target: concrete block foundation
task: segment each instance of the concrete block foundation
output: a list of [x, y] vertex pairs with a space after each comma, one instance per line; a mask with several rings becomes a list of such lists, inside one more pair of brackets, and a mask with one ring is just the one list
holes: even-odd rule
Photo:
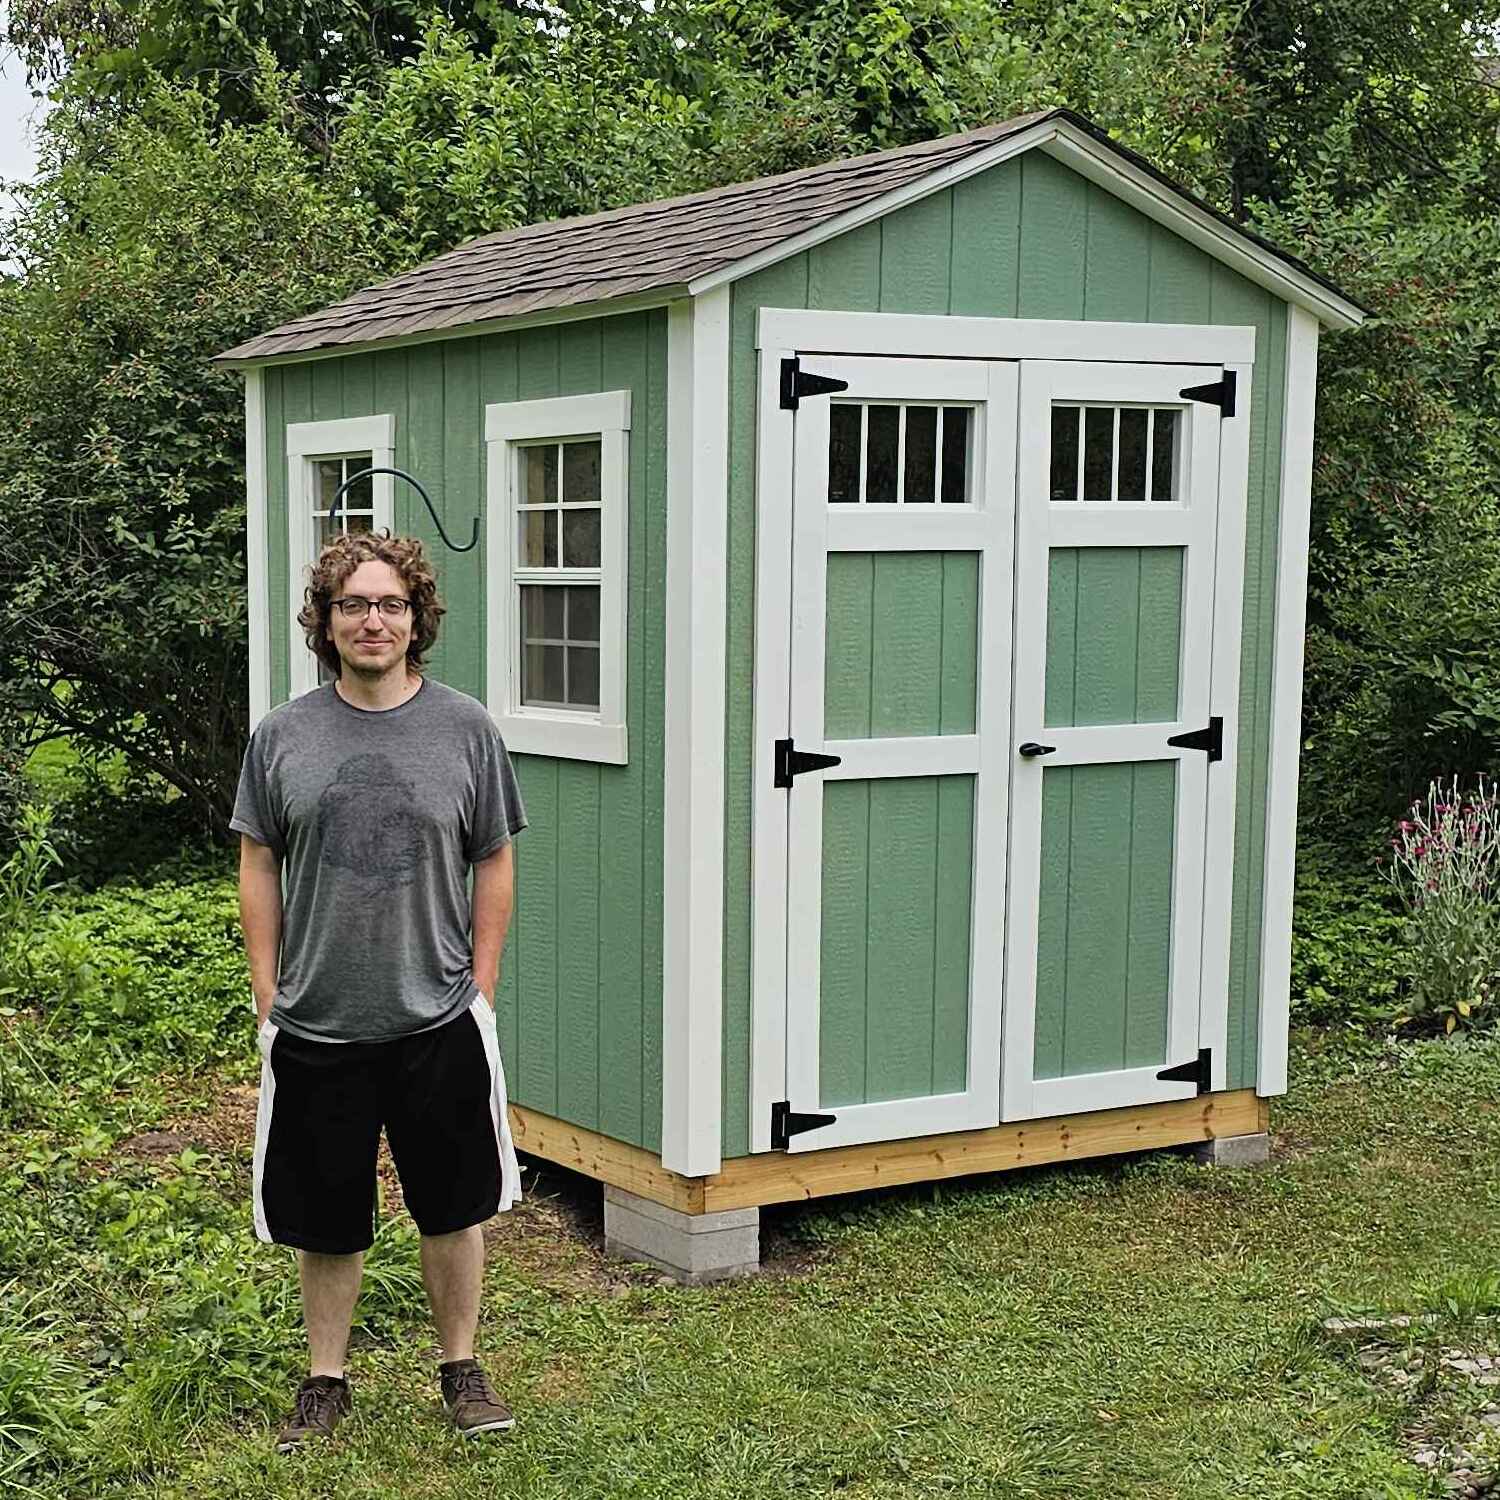
[[1195, 1145], [1194, 1152], [1196, 1159], [1203, 1164], [1227, 1167], [1247, 1167], [1263, 1165], [1268, 1162], [1270, 1155], [1270, 1138], [1267, 1132], [1214, 1138]]
[[753, 1274], [760, 1269], [759, 1209], [754, 1207], [690, 1215], [605, 1184], [604, 1189], [604, 1225], [606, 1254], [653, 1265], [685, 1284], [703, 1284]]

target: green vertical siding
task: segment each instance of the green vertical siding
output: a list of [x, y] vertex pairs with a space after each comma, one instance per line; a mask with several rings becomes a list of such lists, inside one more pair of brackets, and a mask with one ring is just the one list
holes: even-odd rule
[[824, 789], [820, 986], [820, 1103], [826, 1107], [923, 1096], [960, 1090], [966, 1085], [974, 777], [967, 776], [885, 778], [868, 781], [830, 781]]
[[[270, 369], [265, 374], [273, 702], [286, 699], [291, 590], [302, 591], [287, 569], [286, 423], [391, 412], [395, 420], [395, 462], [423, 481], [451, 538], [464, 543], [485, 502], [484, 406], [489, 403], [625, 388], [632, 392], [629, 479], [627, 710], [629, 763], [616, 766], [519, 754], [513, 757], [531, 825], [516, 843], [517, 899], [497, 996], [500, 1036], [515, 1101], [652, 1150], [660, 1147], [663, 687], [666, 470], [666, 313], [657, 311], [499, 335], [462, 338]], [[416, 492], [396, 485], [395, 528], [429, 541], [448, 613], [428, 665], [433, 677], [485, 700], [485, 544], [458, 555], [443, 547]]]
[[976, 722], [976, 667], [978, 604], [978, 555], [971, 553], [910, 552], [840, 553], [828, 555], [825, 668], [825, 734], [829, 739], [972, 733]]
[[[1251, 324], [1258, 329], [1252, 412], [1230, 998], [1229, 1085], [1246, 1086], [1255, 1077], [1259, 946], [1279, 479], [1280, 414], [1285, 372], [1285, 305], [1048, 157], [1032, 152], [745, 279], [732, 290], [726, 790], [724, 1149], [728, 1158], [748, 1152], [748, 1047], [750, 1012], [750, 784], [754, 561], [755, 313], [760, 306], [928, 312], [1008, 317]], [[1158, 697], [1176, 688], [1160, 680], [1143, 689]]]
[[1048, 618], [1044, 724], [1064, 726], [1170, 721], [1177, 717], [1182, 591], [1182, 549], [1177, 547], [1125, 548], [1054, 548], [1049, 555]]
[[1043, 771], [1042, 880], [1039, 914], [1035, 1033], [1035, 1077], [1047, 1078], [1165, 1062], [1166, 1006], [1170, 975], [1172, 844], [1175, 822], [1175, 762], [1160, 762], [1048, 768]]

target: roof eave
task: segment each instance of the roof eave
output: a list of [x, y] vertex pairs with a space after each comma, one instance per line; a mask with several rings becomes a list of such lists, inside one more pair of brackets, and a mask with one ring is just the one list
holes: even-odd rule
[[673, 284], [650, 291], [543, 309], [517, 315], [414, 332], [380, 339], [325, 344], [312, 348], [258, 356], [234, 357], [232, 351], [211, 357], [209, 362], [221, 368], [244, 371], [337, 358], [382, 350], [495, 333], [513, 332], [526, 328], [579, 321], [597, 317], [624, 315], [666, 306], [689, 295], [686, 284]]

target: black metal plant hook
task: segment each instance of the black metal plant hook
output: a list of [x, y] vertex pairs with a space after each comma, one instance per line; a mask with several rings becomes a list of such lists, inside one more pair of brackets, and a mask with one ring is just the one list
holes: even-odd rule
[[433, 521], [444, 543], [454, 552], [465, 552], [474, 548], [479, 541], [480, 521], [478, 517], [474, 517], [472, 537], [467, 545], [458, 545], [448, 535], [425, 488], [413, 475], [400, 469], [387, 467], [371, 467], [350, 476], [338, 487], [330, 504], [329, 518], [331, 522], [337, 520], [340, 501], [348, 489], [357, 482], [371, 476], [388, 474], [407, 481], [417, 490], [426, 504]]

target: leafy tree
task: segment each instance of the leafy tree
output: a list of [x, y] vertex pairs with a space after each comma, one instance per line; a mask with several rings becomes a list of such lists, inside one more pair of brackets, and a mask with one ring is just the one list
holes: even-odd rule
[[[78, 109], [65, 103], [51, 115], [41, 175], [0, 240], [0, 259], [17, 261], [21, 274], [0, 285], [0, 717], [32, 743], [65, 732], [85, 747], [122, 749], [138, 769], [154, 771], [195, 802], [205, 827], [225, 831], [245, 736], [246, 617], [242, 379], [208, 365], [207, 356], [247, 335], [342, 294], [374, 273], [367, 210], [335, 199], [280, 123], [215, 128], [213, 102], [199, 91], [156, 85], [106, 136], [80, 125]], [[289, 106], [265, 74], [266, 114], [279, 118]]]

